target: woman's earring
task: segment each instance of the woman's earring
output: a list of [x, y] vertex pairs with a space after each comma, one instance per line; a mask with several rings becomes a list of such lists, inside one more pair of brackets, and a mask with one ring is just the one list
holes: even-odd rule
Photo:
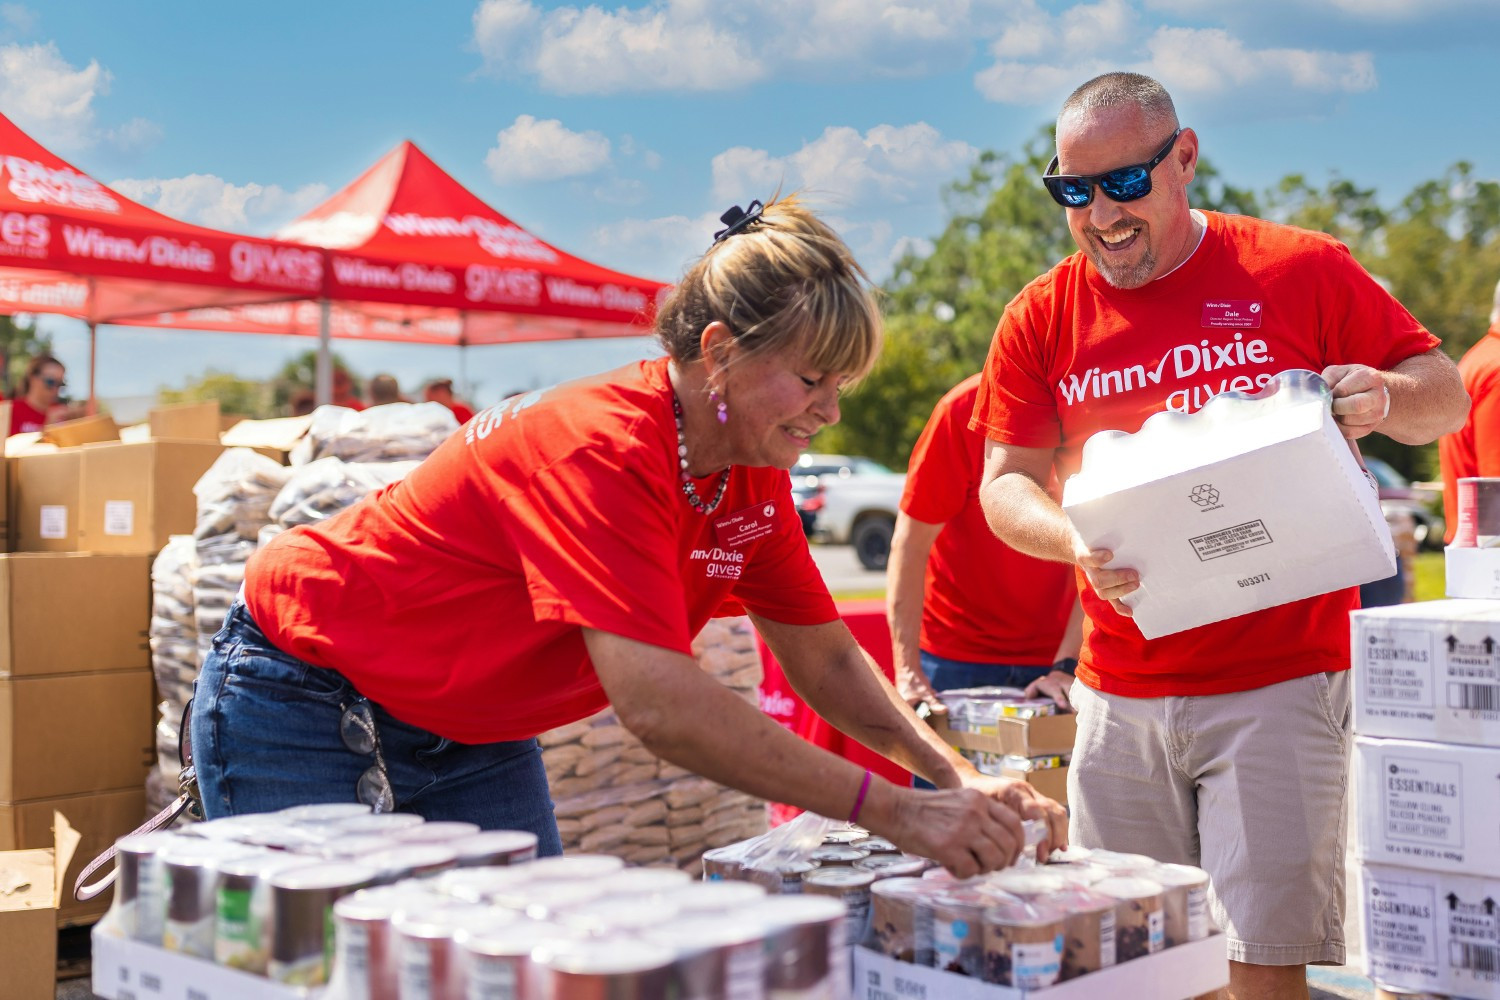
[[726, 423], [728, 419], [727, 408], [726, 402], [720, 398], [716, 390], [710, 387], [709, 392], [709, 400], [715, 405], [717, 419], [720, 424]]

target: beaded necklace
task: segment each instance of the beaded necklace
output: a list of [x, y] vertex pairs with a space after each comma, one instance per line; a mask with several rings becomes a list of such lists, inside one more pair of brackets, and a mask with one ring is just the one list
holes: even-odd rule
[[693, 509], [706, 516], [712, 513], [723, 500], [730, 476], [731, 468], [726, 466], [721, 475], [718, 486], [712, 500], [705, 502], [698, 493], [693, 483], [689, 470], [684, 428], [682, 407], [674, 390], [672, 396], [673, 408], [678, 440], [678, 450], [682, 491]]

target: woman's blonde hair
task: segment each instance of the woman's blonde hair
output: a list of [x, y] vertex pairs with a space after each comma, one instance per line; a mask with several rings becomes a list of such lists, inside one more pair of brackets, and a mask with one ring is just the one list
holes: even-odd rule
[[809, 365], [820, 371], [862, 378], [874, 364], [882, 343], [882, 322], [866, 274], [842, 240], [792, 196], [772, 199], [755, 222], [716, 243], [689, 269], [657, 313], [656, 335], [669, 355], [680, 364], [700, 359], [702, 331], [713, 321], [723, 321], [742, 348], [753, 353], [798, 349]]

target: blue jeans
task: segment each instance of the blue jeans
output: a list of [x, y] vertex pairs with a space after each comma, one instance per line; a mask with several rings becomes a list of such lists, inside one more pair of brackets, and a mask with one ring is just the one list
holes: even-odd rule
[[[933, 689], [938, 692], [956, 689], [991, 686], [1002, 686], [1022, 688], [1050, 672], [1051, 666], [1028, 666], [994, 663], [979, 663], [943, 658], [920, 650], [919, 655], [920, 665]], [[913, 776], [913, 788], [935, 788], [923, 778]]]
[[[215, 638], [196, 685], [191, 721], [194, 760], [207, 818], [275, 810], [304, 803], [356, 801], [356, 783], [375, 758], [348, 750], [339, 734], [342, 711], [361, 696], [341, 674], [302, 662], [274, 647], [238, 600]], [[412, 812], [429, 819], [476, 822], [481, 828], [525, 830], [537, 834], [541, 856], [563, 853], [540, 752], [536, 739], [473, 745], [460, 744], [397, 720], [378, 706], [371, 705], [398, 811]]]

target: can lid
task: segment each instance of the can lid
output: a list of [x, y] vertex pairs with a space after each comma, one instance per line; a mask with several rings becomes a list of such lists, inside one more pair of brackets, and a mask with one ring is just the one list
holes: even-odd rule
[[346, 835], [340, 835], [310, 849], [310, 853], [326, 859], [344, 859], [355, 860], [399, 847], [399, 843], [389, 836], [367, 833], [350, 833]]
[[192, 867], [210, 868], [227, 859], [261, 852], [257, 848], [231, 841], [213, 841], [183, 836], [160, 848], [158, 856], [162, 862], [170, 866], [183, 868]]
[[766, 891], [761, 885], [746, 881], [710, 881], [690, 884], [664, 894], [663, 898], [677, 906], [682, 913], [704, 914], [731, 911], [753, 904], [766, 898]]
[[549, 880], [574, 879], [582, 880], [602, 878], [622, 870], [625, 866], [623, 859], [608, 855], [592, 854], [576, 854], [543, 858], [530, 863], [531, 868], [537, 878]]
[[278, 872], [271, 877], [271, 884], [274, 888], [291, 890], [340, 889], [365, 885], [378, 877], [379, 870], [371, 865], [348, 862], [332, 862], [295, 867]]
[[1046, 902], [1015, 899], [997, 903], [984, 911], [983, 920], [986, 927], [1035, 927], [1056, 924], [1064, 920], [1066, 913], [1061, 907]]
[[1042, 869], [1013, 869], [996, 872], [986, 877], [985, 883], [1006, 893], [1025, 898], [1043, 896], [1060, 891], [1068, 885], [1068, 881], [1060, 876]]
[[928, 860], [915, 855], [899, 854], [874, 854], [869, 857], [854, 862], [853, 869], [873, 872], [879, 878], [919, 875], [927, 870], [929, 866]]
[[630, 895], [648, 896], [671, 892], [693, 883], [688, 873], [675, 868], [644, 868], [629, 868], [606, 877], [602, 880], [601, 885], [605, 895]]
[[751, 925], [732, 914], [700, 914], [687, 917], [682, 916], [643, 931], [641, 936], [644, 940], [673, 949], [679, 955], [744, 944], [761, 940], [763, 935], [758, 927]]
[[850, 846], [863, 850], [871, 854], [887, 854], [900, 853], [899, 849], [894, 843], [883, 837], [870, 836], [853, 842]]
[[421, 885], [409, 881], [359, 890], [337, 900], [334, 905], [334, 915], [350, 919], [371, 921], [392, 919], [409, 907], [434, 900], [433, 895]]
[[321, 864], [320, 859], [279, 851], [255, 849], [254, 853], [243, 854], [223, 859], [216, 864], [216, 869], [223, 875], [233, 877], [250, 877], [266, 879], [278, 872], [299, 867]]
[[845, 917], [847, 911], [843, 903], [830, 897], [813, 895], [780, 895], [767, 898], [742, 911], [741, 918], [745, 923], [759, 926], [768, 930], [827, 922]]
[[1141, 899], [1160, 895], [1163, 890], [1162, 884], [1152, 879], [1136, 876], [1118, 876], [1102, 880], [1094, 884], [1093, 889], [1119, 900]]
[[498, 855], [521, 854], [535, 851], [540, 841], [536, 834], [526, 831], [495, 830], [482, 832], [452, 840], [450, 844], [458, 853], [460, 860]]
[[1170, 887], [1207, 885], [1209, 879], [1208, 873], [1200, 867], [1177, 864], [1161, 864], [1145, 873], [1146, 877]]
[[814, 850], [809, 856], [811, 861], [824, 864], [835, 863], [851, 864], [869, 856], [868, 852], [852, 846], [844, 845], [829, 845]]
[[823, 845], [847, 845], [859, 840], [867, 839], [870, 835], [864, 829], [848, 828], [830, 830], [823, 836]]
[[192, 824], [181, 831], [185, 834], [212, 840], [236, 840], [253, 830], [282, 825], [287, 821], [273, 814], [256, 813], [223, 817]]
[[573, 881], [522, 882], [496, 891], [491, 898], [496, 905], [526, 913], [534, 919], [544, 920], [551, 919], [558, 911], [600, 898], [600, 889], [597, 882]]
[[370, 814], [371, 807], [355, 802], [330, 802], [299, 805], [280, 810], [273, 814], [288, 822], [295, 823], [325, 823]]
[[643, 900], [636, 898], [615, 898], [611, 899], [597, 899], [564, 909], [555, 918], [557, 923], [597, 936], [607, 936], [616, 932], [629, 933], [652, 927], [677, 916], [677, 908], [669, 902], [661, 899]]
[[667, 968], [675, 958], [674, 952], [668, 948], [634, 939], [593, 939], [588, 941], [552, 941], [538, 946], [533, 953], [533, 962], [545, 968], [563, 974], [585, 976], [605, 976], [647, 972]]
[[925, 879], [909, 877], [897, 877], [875, 881], [871, 888], [872, 897], [889, 897], [906, 900], [929, 897], [939, 890], [933, 883]]
[[472, 836], [481, 832], [479, 825], [474, 823], [454, 821], [424, 822], [392, 833], [393, 838], [405, 843], [416, 843], [421, 844], [446, 842]]
[[379, 869], [383, 875], [401, 874], [411, 871], [451, 865], [457, 861], [457, 853], [448, 845], [440, 843], [405, 843], [398, 846], [366, 856], [363, 862]]
[[424, 819], [415, 813], [367, 813], [338, 820], [331, 824], [333, 828], [344, 833], [357, 834], [388, 834], [424, 824]]
[[529, 958], [534, 949], [545, 943], [580, 939], [579, 932], [547, 922], [530, 920], [518, 920], [504, 926], [488, 926], [471, 930], [466, 928], [455, 932], [454, 939], [459, 946], [474, 954], [497, 958]]
[[836, 867], [832, 868], [821, 868], [804, 874], [802, 878], [804, 885], [849, 888], [869, 888], [876, 880], [873, 873], [850, 867]]
[[181, 834], [169, 831], [154, 831], [149, 833], [127, 835], [118, 839], [115, 846], [117, 854], [139, 855], [148, 856], [156, 854], [177, 841], [183, 838]]
[[523, 919], [515, 912], [481, 904], [429, 896], [424, 900], [413, 900], [392, 916], [392, 927], [398, 935], [412, 939], [447, 939], [453, 937], [459, 928], [501, 927]]
[[1122, 853], [1100, 850], [1092, 851], [1088, 861], [1117, 874], [1134, 874], [1147, 871], [1157, 866], [1158, 862], [1146, 855]]
[[529, 865], [510, 866], [486, 866], [451, 869], [438, 875], [433, 883], [436, 891], [461, 899], [477, 901], [487, 898], [495, 892], [534, 880]]

